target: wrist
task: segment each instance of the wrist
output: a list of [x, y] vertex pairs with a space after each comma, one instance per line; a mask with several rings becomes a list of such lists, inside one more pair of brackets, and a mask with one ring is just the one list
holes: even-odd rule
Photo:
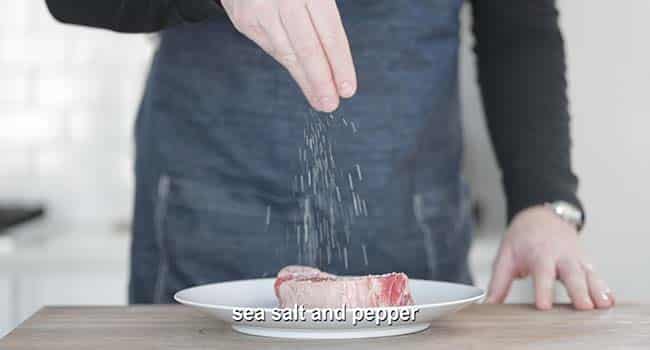
[[578, 230], [575, 224], [572, 224], [555, 213], [553, 209], [544, 204], [536, 204], [520, 211], [513, 217], [508, 227], [508, 231], [535, 232], [544, 232], [543, 236], [546, 236], [550, 232], [563, 232], [565, 235], [568, 231], [578, 236]]
[[546, 202], [544, 206], [553, 212], [556, 216], [572, 225], [576, 228], [576, 231], [580, 232], [584, 225], [584, 215], [581, 209], [568, 202], [559, 200], [547, 203]]

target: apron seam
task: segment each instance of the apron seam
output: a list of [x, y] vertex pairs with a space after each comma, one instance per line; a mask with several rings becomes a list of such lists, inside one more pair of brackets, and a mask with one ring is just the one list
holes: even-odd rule
[[168, 175], [163, 174], [159, 177], [156, 196], [156, 203], [154, 215], [154, 219], [156, 242], [159, 252], [159, 258], [154, 287], [154, 303], [162, 303], [164, 295], [168, 271], [168, 262], [167, 251], [165, 241], [164, 220], [167, 215], [168, 197], [170, 180]]

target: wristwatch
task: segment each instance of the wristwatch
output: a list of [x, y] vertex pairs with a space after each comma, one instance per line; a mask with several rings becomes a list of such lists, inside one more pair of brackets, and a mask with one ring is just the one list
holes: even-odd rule
[[578, 208], [572, 204], [565, 201], [554, 201], [556, 202], [547, 203], [546, 206], [550, 208], [556, 215], [565, 221], [575, 226], [577, 231], [581, 231], [584, 225], [584, 216], [582, 211]]

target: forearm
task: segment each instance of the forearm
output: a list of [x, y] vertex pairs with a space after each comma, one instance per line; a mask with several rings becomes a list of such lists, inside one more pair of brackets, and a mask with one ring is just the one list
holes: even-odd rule
[[47, 6], [54, 17], [61, 22], [103, 28], [121, 32], [135, 33], [140, 32], [155, 32], [172, 25], [187, 22], [198, 22], [219, 15], [221, 11], [215, 0], [78, 0], [46, 0]]
[[534, 205], [556, 200], [565, 200], [581, 208], [580, 203], [576, 196], [577, 180], [571, 169], [571, 157], [570, 120], [566, 91], [564, 42], [559, 27], [554, 0], [521, 1], [517, 0], [489, 1], [473, 0], [473, 10], [480, 83], [488, 126], [502, 173], [508, 205], [508, 218], [510, 219], [523, 209]]

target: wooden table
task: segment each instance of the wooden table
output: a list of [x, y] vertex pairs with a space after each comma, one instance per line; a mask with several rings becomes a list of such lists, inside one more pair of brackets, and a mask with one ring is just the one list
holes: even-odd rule
[[527, 305], [474, 305], [458, 313], [434, 322], [431, 328], [421, 333], [405, 336], [359, 340], [336, 340], [314, 341], [274, 339], [243, 335], [233, 332], [229, 326], [192, 309], [182, 306], [90, 307], [45, 307], [0, 341], [0, 350], [25, 349], [87, 349], [100, 350], [181, 349], [264, 349], [389, 349], [393, 350], [422, 349], [631, 349], [650, 349], [650, 305], [626, 304], [607, 311], [577, 312], [566, 306], [556, 306], [552, 311], [540, 312]]

